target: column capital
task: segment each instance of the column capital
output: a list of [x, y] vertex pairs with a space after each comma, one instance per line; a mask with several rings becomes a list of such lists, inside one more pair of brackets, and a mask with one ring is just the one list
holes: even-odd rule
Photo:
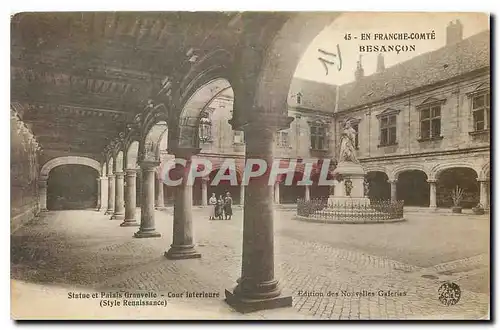
[[396, 179], [392, 179], [394, 180], [388, 180], [387, 182], [391, 184], [396, 184], [398, 180]]
[[107, 174], [107, 177], [110, 178], [114, 178], [115, 176], [114, 172], [113, 174]]
[[488, 178], [477, 178], [477, 181], [480, 182], [488, 182], [491, 180]]
[[430, 183], [435, 183], [438, 181], [435, 179], [428, 179], [427, 182]]
[[160, 164], [160, 162], [156, 161], [143, 161], [139, 163], [141, 170], [147, 170], [154, 171]]
[[39, 180], [38, 182], [38, 186], [41, 188], [46, 188], [47, 186], [47, 180]]
[[124, 177], [124, 172], [115, 172], [114, 176], [115, 175], [117, 177]]
[[127, 168], [129, 169], [125, 169], [126, 176], [136, 176], [137, 172], [137, 169]]

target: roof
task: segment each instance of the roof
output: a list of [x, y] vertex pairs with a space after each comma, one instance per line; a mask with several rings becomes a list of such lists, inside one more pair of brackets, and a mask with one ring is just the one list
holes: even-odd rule
[[[454, 44], [445, 46], [434, 51], [423, 54], [385, 69], [384, 71], [367, 76], [357, 81], [341, 85], [338, 90], [339, 94], [339, 111], [343, 111], [401, 94], [418, 88], [436, 83], [490, 66], [490, 31], [486, 30]], [[322, 111], [333, 112], [335, 108], [335, 97], [337, 90], [337, 86], [301, 79], [295, 78], [290, 87], [289, 104], [296, 104], [294, 97], [298, 91], [302, 91], [303, 107], [310, 108]]]
[[[288, 99], [288, 104], [294, 106], [327, 112], [333, 112], [335, 107], [336, 91], [336, 85], [333, 85], [300, 78], [294, 78], [291, 83]], [[296, 96], [299, 93], [303, 94], [302, 95], [300, 104], [297, 103]]]

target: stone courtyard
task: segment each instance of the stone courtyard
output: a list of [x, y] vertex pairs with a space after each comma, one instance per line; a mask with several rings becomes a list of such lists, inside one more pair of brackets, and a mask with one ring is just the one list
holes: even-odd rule
[[[276, 209], [275, 223], [276, 275], [284, 291], [293, 296], [293, 307], [242, 314], [236, 312], [223, 301], [224, 289], [232, 289], [241, 273], [242, 223], [242, 209], [237, 209], [231, 221], [208, 221], [208, 208], [194, 208], [193, 225], [197, 251], [202, 254], [202, 259], [168, 260], [163, 255], [172, 241], [172, 209], [155, 212], [156, 227], [163, 237], [142, 239], [132, 238], [138, 227], [119, 227], [120, 222], [93, 210], [45, 212], [11, 235], [12, 317], [18, 319], [44, 317], [52, 318], [73, 316], [77, 318], [220, 319], [332, 319], [336, 320], [379, 319], [487, 319], [489, 315], [489, 216], [456, 215], [446, 212], [422, 212], [416, 208], [405, 213], [406, 222], [387, 224], [362, 224], [352, 225], [309, 223], [292, 220], [294, 210]], [[101, 308], [98, 300], [68, 299], [68, 292], [120, 292], [146, 291], [164, 295], [168, 305], [164, 308], [152, 307], [133, 308], [127, 307]], [[460, 285], [461, 297], [456, 305], [445, 306], [438, 299], [438, 289], [445, 280]], [[169, 294], [186, 292], [219, 292], [219, 298], [168, 298]]]

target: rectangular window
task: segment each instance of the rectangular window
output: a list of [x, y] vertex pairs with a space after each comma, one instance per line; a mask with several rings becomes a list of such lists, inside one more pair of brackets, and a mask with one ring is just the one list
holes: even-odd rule
[[244, 136], [244, 132], [242, 131], [234, 131], [233, 142], [235, 144], [244, 144], [245, 142]]
[[311, 149], [318, 150], [325, 150], [326, 146], [325, 142], [326, 138], [326, 127], [324, 126], [311, 126]]
[[441, 136], [441, 105], [433, 106], [420, 109], [420, 139], [428, 139], [437, 138]]
[[277, 138], [277, 142], [278, 146], [283, 147], [288, 147], [290, 146], [289, 135], [288, 131], [279, 131], [278, 134]]
[[392, 145], [396, 144], [396, 131], [397, 133], [396, 115], [388, 115], [390, 116], [381, 117], [380, 122], [380, 144], [381, 146]]
[[476, 131], [480, 131], [484, 130], [489, 129], [490, 125], [490, 117], [489, 119], [490, 111], [490, 93], [480, 95], [472, 97], [472, 110], [474, 130]]

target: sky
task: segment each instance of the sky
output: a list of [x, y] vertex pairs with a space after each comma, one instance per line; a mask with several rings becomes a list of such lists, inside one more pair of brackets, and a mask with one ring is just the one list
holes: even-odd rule
[[[489, 17], [482, 13], [387, 13], [377, 13], [350, 12], [344, 13], [314, 39], [304, 54], [296, 69], [295, 76], [306, 79], [332, 84], [343, 84], [353, 81], [355, 69], [360, 54], [358, 45], [406, 45], [415, 44], [415, 52], [387, 52], [383, 54], [386, 68], [393, 65], [424, 53], [435, 50], [444, 46], [446, 42], [446, 28], [450, 21], [460, 20], [463, 26], [463, 39], [485, 30], [489, 29]], [[394, 33], [405, 32], [426, 33], [435, 32], [435, 40], [373, 40], [373, 33]], [[365, 76], [375, 72], [378, 52], [368, 53], [364, 52], [361, 59]], [[337, 46], [339, 46], [342, 60], [342, 69], [338, 70], [336, 64], [328, 67], [328, 76], [322, 63], [317, 57], [322, 57], [328, 60], [333, 59], [338, 61]], [[371, 33], [372, 41], [360, 41], [360, 33]], [[337, 54], [337, 58], [321, 54], [318, 49]], [[343, 40], [346, 33], [351, 33], [351, 40]], [[352, 37], [358, 36], [357, 41]]]

